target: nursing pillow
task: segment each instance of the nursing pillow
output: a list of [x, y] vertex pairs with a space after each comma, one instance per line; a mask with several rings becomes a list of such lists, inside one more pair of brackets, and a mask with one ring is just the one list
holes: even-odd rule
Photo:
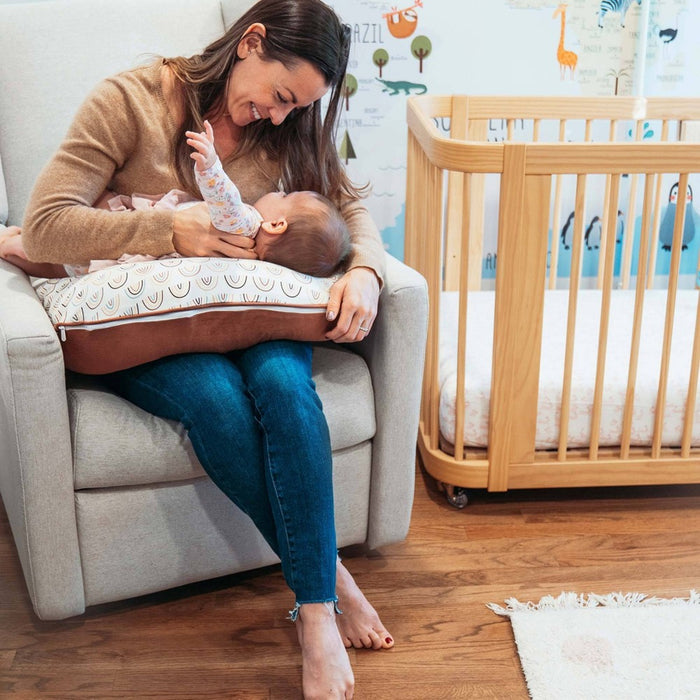
[[78, 277], [34, 280], [33, 284], [60, 338], [67, 368], [81, 373], [104, 374], [176, 354], [192, 352], [226, 352], [274, 339], [321, 341], [331, 326], [325, 317], [330, 287], [339, 277], [314, 278], [268, 262], [213, 257], [209, 258], [167, 258], [143, 262], [122, 263]]

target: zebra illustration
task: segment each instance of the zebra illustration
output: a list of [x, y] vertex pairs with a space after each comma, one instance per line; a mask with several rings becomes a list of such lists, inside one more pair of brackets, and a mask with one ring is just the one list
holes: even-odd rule
[[[607, 12], [616, 12], [620, 13], [620, 25], [624, 28], [625, 17], [626, 13], [633, 1], [634, 0], [601, 0], [598, 18], [598, 25], [601, 29], [603, 26], [603, 19]], [[642, 0], [636, 0], [638, 5], [641, 5]]]

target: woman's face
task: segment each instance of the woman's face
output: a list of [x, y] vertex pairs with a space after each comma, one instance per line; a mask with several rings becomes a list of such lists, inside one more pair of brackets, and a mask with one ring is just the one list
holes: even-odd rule
[[293, 109], [307, 107], [324, 96], [328, 88], [322, 73], [307, 60], [301, 60], [288, 70], [280, 61], [266, 61], [261, 58], [262, 48], [254, 36], [249, 34], [240, 43], [238, 49], [238, 60], [234, 65], [229, 78], [226, 100], [228, 112], [234, 124], [241, 127], [262, 119], [268, 119], [275, 125], [280, 125]]

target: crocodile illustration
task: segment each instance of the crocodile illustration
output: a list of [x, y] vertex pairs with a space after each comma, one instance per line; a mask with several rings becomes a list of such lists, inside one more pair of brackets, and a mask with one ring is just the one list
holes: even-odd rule
[[376, 79], [385, 86], [381, 92], [389, 92], [389, 95], [397, 95], [402, 90], [406, 95], [410, 95], [413, 89], [414, 94], [423, 94], [427, 92], [427, 86], [423, 84], [419, 84], [406, 81], [389, 81], [376, 78]]

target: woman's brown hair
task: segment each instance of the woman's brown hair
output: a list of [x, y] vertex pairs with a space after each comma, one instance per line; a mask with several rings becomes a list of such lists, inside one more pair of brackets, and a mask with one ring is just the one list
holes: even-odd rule
[[250, 153], [262, 164], [263, 153], [280, 164], [283, 185], [286, 191], [311, 190], [321, 193], [337, 204], [345, 197], [358, 198], [361, 191], [351, 183], [342, 166], [335, 147], [335, 137], [350, 46], [350, 27], [341, 23], [333, 9], [320, 0], [260, 0], [235, 22], [224, 35], [212, 43], [198, 56], [165, 59], [180, 83], [184, 100], [185, 121], [174, 143], [174, 165], [180, 180], [193, 194], [198, 192], [192, 171], [191, 148], [185, 143], [184, 130], [202, 131], [204, 116], [209, 118], [225, 107], [226, 86], [232, 67], [238, 59], [236, 50], [247, 29], [254, 23], [262, 23], [266, 29], [265, 36], [259, 36], [264, 60], [279, 61], [290, 70], [301, 60], [308, 61], [321, 72], [330, 88], [330, 95], [324, 117], [320, 100], [305, 108], [293, 110], [280, 125], [274, 126], [268, 119], [252, 123], [243, 128], [243, 137], [234, 157]]

